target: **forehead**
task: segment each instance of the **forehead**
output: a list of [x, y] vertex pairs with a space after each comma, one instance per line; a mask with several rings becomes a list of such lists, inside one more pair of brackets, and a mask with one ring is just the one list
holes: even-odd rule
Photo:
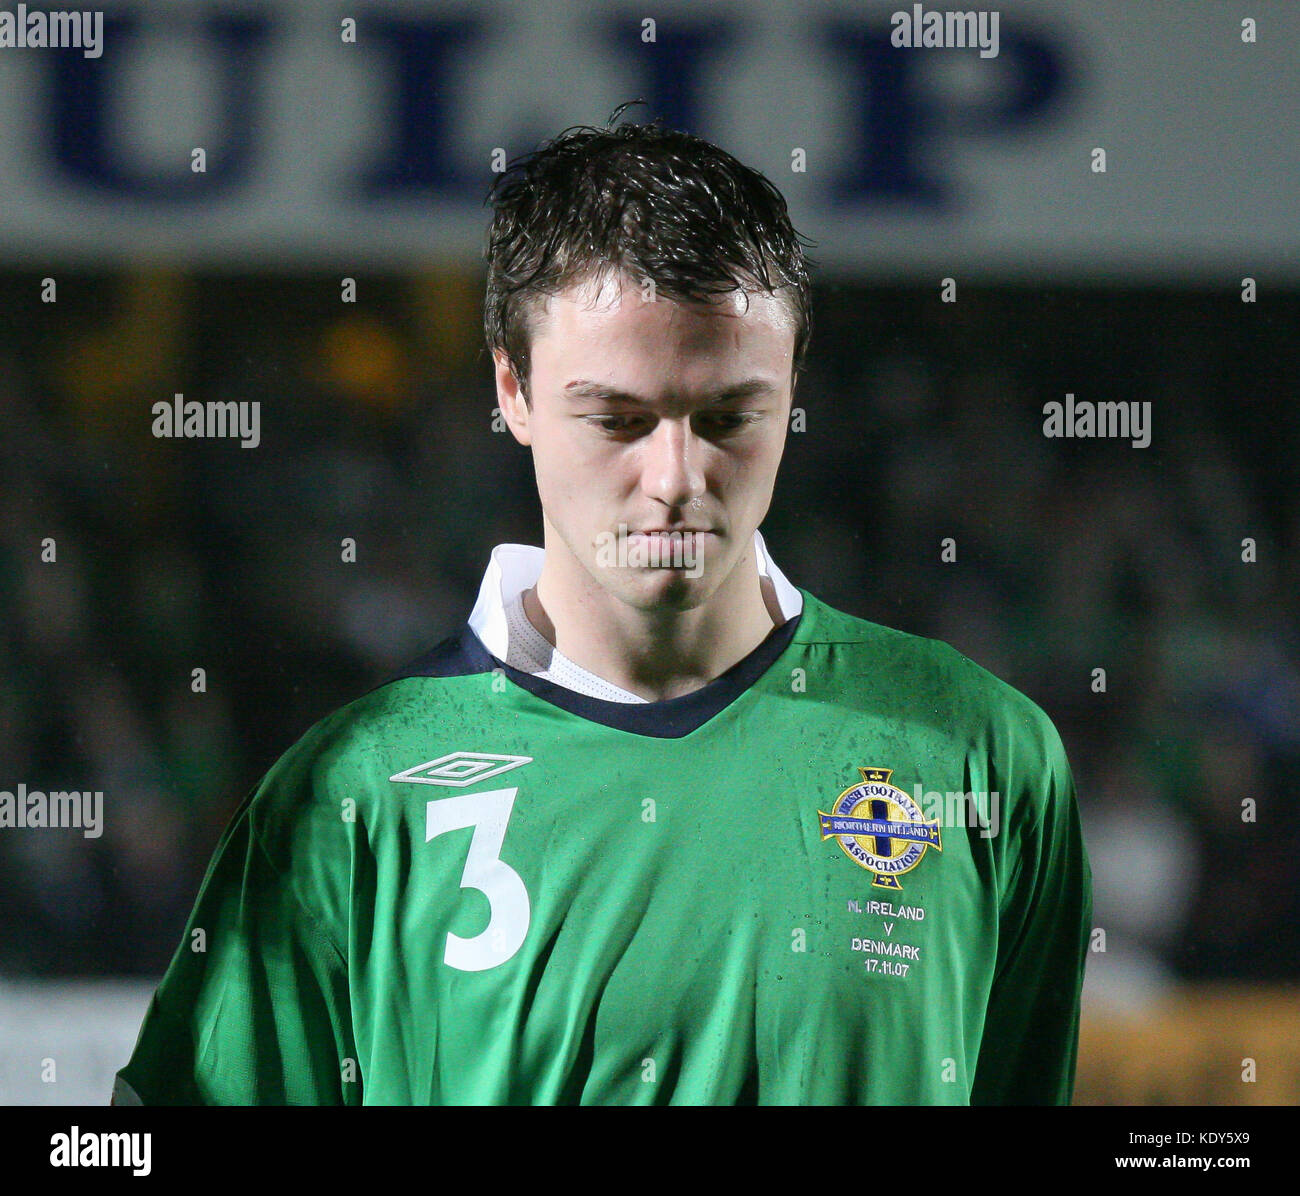
[[667, 362], [709, 357], [719, 368], [742, 362], [751, 367], [789, 370], [792, 359], [795, 324], [789, 300], [760, 290], [726, 292], [705, 302], [682, 302], [653, 293], [622, 272], [609, 271], [599, 276], [591, 276], [544, 300], [532, 318], [532, 363], [535, 369], [598, 356], [611, 366], [639, 361], [662, 369]]

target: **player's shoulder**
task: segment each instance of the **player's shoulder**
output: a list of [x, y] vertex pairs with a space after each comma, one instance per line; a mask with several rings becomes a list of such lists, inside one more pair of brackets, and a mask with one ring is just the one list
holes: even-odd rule
[[314, 821], [336, 826], [340, 818], [361, 814], [370, 803], [387, 795], [391, 761], [420, 749], [440, 703], [446, 700], [437, 678], [450, 681], [490, 670], [491, 662], [467, 628], [462, 628], [364, 693], [318, 719], [275, 760], [245, 804], [259, 836], [270, 845]]
[[859, 680], [871, 696], [884, 698], [892, 704], [906, 704], [931, 717], [937, 725], [967, 732], [1011, 736], [1042, 744], [1043, 751], [1059, 749], [1059, 737], [1051, 718], [1032, 698], [944, 641], [899, 630], [841, 611], [805, 592], [805, 624], [799, 637], [812, 648], [823, 647], [828, 662], [834, 657], [840, 673]]

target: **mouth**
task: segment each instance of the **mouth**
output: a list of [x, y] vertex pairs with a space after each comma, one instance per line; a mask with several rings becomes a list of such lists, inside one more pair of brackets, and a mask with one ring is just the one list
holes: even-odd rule
[[701, 563], [705, 543], [716, 534], [707, 528], [651, 528], [628, 532], [625, 541], [629, 552], [635, 552], [646, 556], [645, 564], [660, 568], [692, 570]]
[[629, 541], [638, 540], [664, 544], [698, 545], [706, 538], [715, 534], [708, 529], [687, 528], [675, 529], [654, 528], [629, 531], [626, 536]]
[[662, 535], [660, 536], [711, 534], [710, 529], [690, 527], [692, 528], [658, 528], [640, 529], [630, 532], [629, 535]]

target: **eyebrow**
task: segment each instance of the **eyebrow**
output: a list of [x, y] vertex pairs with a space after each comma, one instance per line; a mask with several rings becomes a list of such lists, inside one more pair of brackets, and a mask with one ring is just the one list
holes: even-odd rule
[[[570, 382], [562, 389], [566, 398], [612, 401], [644, 406], [649, 401], [639, 396], [602, 383], [579, 379]], [[706, 400], [710, 405], [772, 392], [776, 389], [774, 385], [762, 378], [751, 378], [711, 393]]]

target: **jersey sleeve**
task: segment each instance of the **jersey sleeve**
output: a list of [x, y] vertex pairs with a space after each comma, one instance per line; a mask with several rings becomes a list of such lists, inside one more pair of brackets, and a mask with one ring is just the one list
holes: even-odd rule
[[1001, 897], [996, 968], [971, 1096], [972, 1104], [1068, 1104], [1072, 1096], [1076, 1064], [1081, 988], [1088, 947], [1092, 909], [1092, 876], [1083, 840], [1072, 774], [1058, 733], [1047, 716], [1034, 706], [1033, 735], [1017, 744], [1017, 754], [1029, 765], [1017, 780], [1016, 804], [1008, 810], [1016, 823], [1006, 829], [1011, 838], [1010, 879]]
[[183, 939], [147, 1011], [131, 1059], [117, 1076], [112, 1103], [153, 1105], [360, 1104], [361, 1089], [351, 1024], [347, 962], [338, 944], [306, 904], [294, 871], [273, 860], [258, 826], [258, 792], [246, 799], [225, 831], [205, 877]]

